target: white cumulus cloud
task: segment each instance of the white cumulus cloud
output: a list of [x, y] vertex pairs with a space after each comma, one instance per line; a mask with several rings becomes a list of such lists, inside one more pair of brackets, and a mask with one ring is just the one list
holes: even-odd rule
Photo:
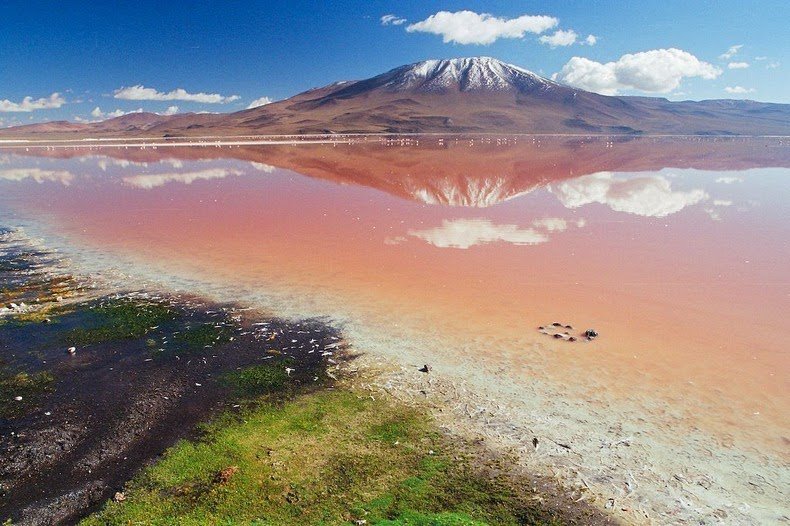
[[142, 85], [137, 85], [129, 87], [121, 87], [113, 92], [113, 98], [127, 100], [140, 100], [171, 101], [178, 100], [192, 102], [216, 104], [222, 104], [234, 101], [240, 98], [238, 95], [225, 96], [215, 93], [190, 93], [182, 88], [178, 88], [169, 92], [160, 92], [153, 88], [149, 88]]
[[746, 62], [731, 62], [727, 64], [728, 69], [744, 69], [749, 68], [750, 64]]
[[733, 184], [743, 182], [743, 178], [735, 176], [721, 176], [716, 179], [715, 182], [723, 184]]
[[728, 86], [724, 88], [724, 91], [729, 94], [744, 94], [751, 93], [755, 91], [753, 88], [747, 88], [740, 86]]
[[48, 97], [34, 99], [30, 96], [24, 97], [21, 102], [13, 102], [7, 99], [0, 100], [0, 112], [30, 112], [38, 110], [59, 108], [67, 102], [59, 93], [55, 92]]
[[261, 97], [256, 99], [251, 102], [247, 107], [247, 109], [251, 109], [269, 104], [275, 101], [270, 98], [266, 96]]
[[253, 161], [249, 164], [256, 170], [267, 173], [273, 173], [277, 168], [273, 166], [265, 163], [255, 162]]
[[597, 37], [594, 35], [590, 34], [585, 38], [584, 43], [587, 45], [592, 46], [596, 44], [597, 42]]
[[[127, 111], [119, 109], [113, 111], [105, 112], [98, 106], [90, 112], [90, 116], [94, 118], [91, 120], [78, 116], [74, 119], [79, 122], [90, 123], [137, 113], [144, 113], [143, 107]], [[171, 105], [162, 112], [156, 112], [160, 115], [169, 116], [178, 113], [179, 107], [175, 105]]]
[[388, 14], [381, 16], [380, 21], [382, 25], [396, 25], [396, 26], [404, 24], [407, 20], [404, 18], [399, 17], [393, 14]]
[[[424, 230], [411, 230], [407, 233], [440, 248], [455, 248], [466, 249], [476, 245], [498, 242], [504, 242], [516, 245], [535, 245], [549, 241], [548, 233], [566, 231], [569, 224], [567, 220], [560, 218], [545, 218], [534, 220], [531, 227], [524, 228], [511, 224], [496, 224], [488, 219], [466, 219], [444, 220], [440, 226]], [[385, 244], [397, 244], [406, 240], [402, 237], [385, 239]], [[577, 227], [585, 226], [584, 219], [574, 221]]]
[[190, 184], [195, 181], [202, 180], [221, 179], [233, 175], [242, 175], [243, 171], [232, 169], [216, 168], [192, 172], [181, 172], [139, 175], [126, 177], [123, 178], [123, 182], [128, 185], [135, 188], [148, 190], [159, 187], [171, 182], [176, 182], [184, 184]]
[[555, 194], [562, 204], [568, 208], [577, 208], [592, 203], [601, 203], [616, 211], [648, 217], [663, 217], [678, 212], [684, 208], [707, 199], [708, 195], [701, 189], [683, 191], [673, 190], [670, 181], [664, 177], [656, 175], [627, 178], [620, 178], [609, 172], [600, 172], [550, 186], [550, 191]]
[[617, 61], [602, 63], [581, 57], [572, 57], [559, 73], [552, 75], [552, 79], [583, 89], [611, 96], [625, 89], [629, 89], [657, 93], [665, 93], [676, 89], [684, 78], [699, 77], [706, 79], [714, 79], [723, 73], [721, 69], [699, 59], [690, 53], [674, 48], [653, 50], [623, 55]]
[[523, 229], [514, 224], [504, 224], [498, 225], [487, 219], [457, 219], [455, 220], [444, 220], [440, 226], [425, 230], [415, 230], [409, 231], [409, 235], [419, 238], [435, 246], [443, 248], [455, 248], [466, 249], [475, 245], [484, 244], [501, 241], [519, 245], [533, 245], [548, 242], [548, 236], [544, 233], [532, 228]]
[[564, 219], [560, 218], [543, 218], [532, 221], [532, 225], [535, 227], [544, 229], [550, 232], [556, 231], [561, 232], [567, 230], [568, 226], [568, 222]]
[[540, 42], [548, 45], [552, 48], [568, 46], [572, 45], [577, 42], [578, 35], [574, 30], [570, 29], [568, 30], [558, 30], [550, 35], [544, 35], [539, 38]]
[[67, 187], [73, 181], [74, 175], [67, 171], [60, 171], [46, 170], [38, 168], [20, 168], [12, 169], [0, 170], [0, 180], [13, 181], [21, 181], [29, 179], [38, 183], [49, 182], [58, 182]]
[[743, 46], [744, 45], [734, 45], [730, 47], [729, 47], [727, 51], [722, 54], [721, 54], [719, 58], [723, 60], [729, 60], [736, 55]]
[[103, 171], [107, 171], [107, 169], [114, 166], [119, 168], [140, 167], [148, 167], [148, 162], [131, 161], [126, 159], [119, 159], [108, 157], [104, 157], [97, 160], [97, 166]]
[[555, 27], [559, 22], [558, 18], [542, 15], [524, 15], [511, 19], [496, 17], [490, 14], [465, 10], [456, 12], [440, 11], [419, 22], [407, 26], [407, 32], [423, 32], [442, 36], [445, 43], [472, 44], [488, 45], [501, 38], [522, 38], [526, 33], [539, 34]]
[[96, 106], [91, 112], [90, 115], [96, 119], [101, 120], [118, 117], [130, 114], [137, 113], [142, 113], [144, 109], [140, 108], [135, 110], [127, 111], [117, 109], [111, 112], [103, 112], [100, 107]]

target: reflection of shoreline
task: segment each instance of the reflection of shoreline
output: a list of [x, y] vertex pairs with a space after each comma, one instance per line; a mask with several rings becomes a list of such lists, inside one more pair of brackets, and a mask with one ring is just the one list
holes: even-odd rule
[[374, 188], [399, 197], [427, 204], [474, 207], [492, 206], [545, 185], [556, 185], [562, 181], [605, 172], [655, 172], [665, 168], [711, 170], [740, 170], [769, 167], [790, 167], [790, 148], [777, 139], [695, 138], [673, 139], [639, 138], [577, 138], [537, 137], [466, 139], [441, 140], [433, 137], [401, 144], [382, 144], [377, 140], [350, 145], [313, 145], [301, 143], [295, 145], [222, 147], [121, 148], [109, 146], [52, 150], [16, 151], [18, 155], [62, 159], [99, 155], [124, 162], [144, 163], [230, 159], [252, 162], [269, 170], [273, 167], [287, 169], [313, 178]]

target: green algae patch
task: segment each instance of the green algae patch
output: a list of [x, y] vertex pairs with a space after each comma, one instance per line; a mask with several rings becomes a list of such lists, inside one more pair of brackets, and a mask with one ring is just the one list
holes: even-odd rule
[[114, 341], [141, 338], [162, 324], [174, 320], [177, 316], [177, 312], [170, 306], [162, 303], [140, 299], [122, 297], [105, 300], [91, 308], [92, 319], [85, 323], [90, 326], [76, 328], [67, 332], [64, 336], [65, 342], [71, 345], [84, 345]]
[[233, 388], [238, 395], [243, 396], [254, 396], [266, 394], [283, 390], [289, 382], [289, 377], [286, 370], [287, 364], [282, 363], [264, 364], [251, 366], [238, 371], [227, 373], [223, 378], [223, 382]]
[[232, 340], [233, 332], [230, 326], [212, 323], [206, 323], [195, 326], [189, 326], [174, 336], [174, 341], [181, 344], [189, 349], [195, 349], [212, 348]]
[[23, 372], [15, 374], [6, 374], [0, 373], [0, 418], [12, 418], [22, 416], [34, 406], [42, 394], [53, 389], [55, 378], [51, 373], [44, 371], [32, 374]]
[[[461, 453], [421, 410], [396, 405], [347, 390], [324, 390], [298, 396], [282, 404], [261, 399], [259, 404], [238, 414], [225, 414], [205, 426], [202, 440], [182, 441], [167, 451], [160, 461], [142, 472], [124, 488], [124, 499], [107, 503], [103, 510], [84, 520], [83, 525], [144, 524], [173, 524], [344, 525], [363, 524], [385, 526], [459, 526], [559, 524], [550, 514], [534, 507], [528, 496], [505, 483], [484, 475], [475, 465], [474, 456]], [[241, 385], [272, 387], [285, 381], [273, 367], [240, 372]]]

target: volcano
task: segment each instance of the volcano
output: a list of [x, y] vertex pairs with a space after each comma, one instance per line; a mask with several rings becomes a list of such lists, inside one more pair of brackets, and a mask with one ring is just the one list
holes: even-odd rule
[[123, 118], [69, 128], [68, 123], [31, 125], [3, 130], [3, 135], [28, 135], [42, 133], [55, 133], [85, 136], [133, 134], [164, 137], [173, 136], [275, 134], [408, 133], [502, 133], [627, 135], [636, 134], [709, 135], [790, 135], [790, 105], [740, 100], [674, 101], [655, 97], [609, 96], [593, 93], [556, 82], [519, 67], [488, 57], [475, 57], [441, 60], [429, 60], [399, 67], [365, 80], [335, 82], [326, 86], [309, 90], [282, 101], [251, 109], [225, 114], [140, 115], [132, 123]]

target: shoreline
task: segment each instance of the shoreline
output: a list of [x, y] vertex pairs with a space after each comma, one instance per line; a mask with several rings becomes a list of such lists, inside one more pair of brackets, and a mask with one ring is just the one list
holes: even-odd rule
[[53, 150], [69, 148], [122, 148], [137, 147], [141, 149], [149, 148], [189, 146], [206, 147], [268, 145], [325, 144], [355, 144], [361, 142], [366, 142], [368, 138], [378, 141], [389, 140], [400, 142], [399, 137], [407, 140], [424, 138], [484, 138], [489, 140], [493, 138], [580, 138], [601, 139], [605, 138], [626, 139], [676, 138], [717, 140], [724, 139], [785, 139], [790, 137], [786, 135], [748, 135], [726, 134], [718, 135], [666, 134], [560, 133], [536, 133], [462, 132], [456, 133], [428, 132], [426, 133], [348, 133], [326, 134], [273, 134], [269, 135], [241, 134], [165, 137], [161, 136], [46, 138], [33, 137], [0, 139], [0, 150], [11, 151], [22, 148]]
[[[402, 346], [408, 342], [388, 342], [388, 349], [368, 348], [369, 340], [352, 325], [341, 320], [340, 327], [362, 355], [354, 364], [371, 364], [370, 370], [382, 370], [386, 373], [369, 384], [407, 403], [426, 403], [442, 425], [474, 440], [483, 437], [492, 448], [501, 452], [516, 451], [526, 469], [561, 481], [565, 486], [606, 511], [615, 510], [618, 519], [636, 524], [663, 523], [721, 523], [748, 524], [759, 521], [781, 520], [784, 511], [775, 505], [783, 500], [782, 480], [786, 478], [786, 466], [776, 459], [755, 451], [747, 451], [716, 443], [710, 435], [686, 426], [688, 435], [677, 435], [677, 419], [660, 422], [646, 420], [637, 403], [627, 409], [604, 398], [596, 403], [572, 396], [560, 386], [551, 387], [539, 378], [529, 384], [514, 384], [502, 367], [498, 370], [471, 369], [443, 359], [441, 354], [426, 360], [418, 350]], [[138, 275], [131, 266], [115, 267], [116, 278], [174, 291], [202, 290], [217, 301], [226, 301], [233, 292], [183, 277], [175, 281], [163, 275]], [[275, 297], [234, 295], [247, 307], [269, 305], [277, 311], [283, 306]], [[435, 370], [430, 376], [418, 371], [427, 360]], [[287, 318], [305, 317], [286, 309]], [[535, 451], [532, 439], [539, 438], [539, 449]], [[437, 394], [428, 398], [422, 391]], [[97, 266], [108, 266], [106, 259]]]
[[[6, 350], [19, 349], [3, 356], [10, 368], [55, 376], [43, 390], [26, 392], [24, 401], [3, 401], [3, 411], [25, 404], [20, 413], [9, 413], [0, 419], [0, 442], [4, 467], [0, 481], [1, 518], [15, 517], [22, 524], [72, 524], [98, 510], [109, 497], [123, 501], [124, 484], [172, 449], [182, 439], [203, 441], [199, 427], [256, 406], [254, 400], [242, 401], [223, 388], [221, 371], [243, 370], [253, 364], [287, 363], [289, 380], [295, 397], [337, 390], [365, 399], [362, 379], [377, 375], [372, 368], [357, 369], [363, 358], [344, 340], [341, 332], [324, 323], [307, 320], [284, 321], [257, 310], [154, 290], [123, 292], [94, 278], [82, 277], [67, 263], [37, 245], [33, 253], [54, 258], [40, 265], [33, 261], [20, 292], [45, 293], [50, 279], [70, 269], [77, 285], [56, 297], [13, 304], [0, 320], [5, 330]], [[566, 492], [557, 482], [508, 463], [509, 455], [442, 427], [444, 445], [474, 457], [483, 479], [527, 488], [536, 508], [569, 524], [614, 524], [608, 514]], [[210, 339], [197, 332], [197, 347], [169, 347], [186, 328], [189, 335], [194, 327], [210, 329]], [[393, 395], [383, 402], [389, 407], [416, 407]], [[97, 315], [113, 315], [113, 324], [95, 326]], [[70, 356], [61, 347], [76, 342], [77, 350]], [[27, 357], [25, 347], [43, 349]], [[186, 321], [173, 326], [170, 314]], [[126, 321], [128, 308], [134, 307], [132, 322]], [[130, 333], [116, 334], [118, 324]], [[141, 354], [139, 347], [144, 340], [148, 350]], [[64, 335], [63, 345], [51, 346]], [[141, 315], [143, 325], [133, 320]]]

